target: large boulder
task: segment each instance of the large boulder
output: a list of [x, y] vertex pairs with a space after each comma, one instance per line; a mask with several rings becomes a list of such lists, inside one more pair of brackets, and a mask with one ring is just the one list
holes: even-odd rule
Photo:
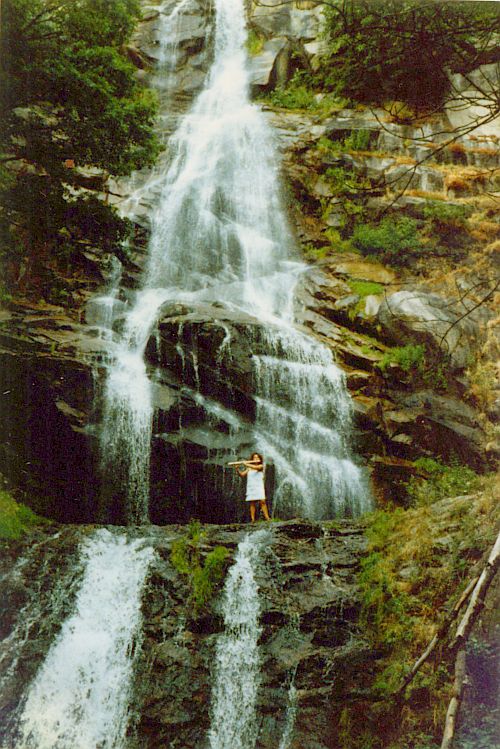
[[443, 354], [454, 369], [464, 369], [470, 364], [481, 340], [481, 323], [487, 314], [479, 309], [468, 312], [467, 308], [459, 307], [448, 298], [416, 289], [406, 289], [389, 295], [383, 301], [378, 312], [378, 321], [393, 340], [402, 346], [409, 342], [424, 343]]

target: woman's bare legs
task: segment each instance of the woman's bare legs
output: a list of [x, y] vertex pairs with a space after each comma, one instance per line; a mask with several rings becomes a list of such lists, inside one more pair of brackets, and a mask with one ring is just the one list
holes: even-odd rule
[[255, 522], [256, 516], [257, 501], [252, 499], [249, 503], [250, 507], [250, 513], [251, 523]]
[[261, 511], [264, 516], [265, 520], [270, 521], [270, 518], [266, 502], [266, 500], [260, 500], [260, 507]]

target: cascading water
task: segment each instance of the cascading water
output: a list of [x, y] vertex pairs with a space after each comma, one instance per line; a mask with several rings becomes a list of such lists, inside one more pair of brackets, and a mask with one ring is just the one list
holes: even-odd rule
[[103, 529], [96, 532], [86, 542], [82, 550], [82, 560], [85, 565], [81, 587], [76, 599], [75, 612], [63, 624], [60, 632], [29, 689], [19, 721], [15, 743], [17, 749], [121, 749], [125, 744], [135, 654], [138, 650], [141, 628], [140, 602], [142, 589], [153, 554], [152, 549], [140, 541], [127, 542], [125, 538]]
[[293, 242], [277, 191], [278, 170], [270, 132], [258, 107], [250, 102], [245, 42], [246, 36], [244, 0], [214, 0], [215, 26], [213, 61], [205, 86], [169, 142], [170, 165], [165, 174], [158, 206], [153, 214], [149, 254], [143, 282], [128, 316], [107, 381], [102, 448], [109, 473], [120, 476], [121, 486], [127, 486], [129, 518], [138, 522], [146, 520], [153, 406], [144, 350], [165, 301], [193, 304], [210, 301], [244, 312], [263, 323], [260, 350], [265, 343], [265, 354], [254, 357], [257, 415], [254, 439], [256, 448], [274, 461], [276, 468], [276, 498], [280, 514], [300, 514], [315, 518], [366, 509], [369, 499], [362, 473], [349, 454], [349, 402], [343, 379], [327, 348], [293, 328], [293, 300], [297, 277], [305, 267], [289, 258]]
[[257, 738], [256, 702], [260, 676], [260, 660], [258, 646], [261, 629], [259, 624], [260, 608], [258, 589], [254, 575], [254, 571], [261, 547], [271, 537], [267, 531], [259, 531], [245, 537], [238, 547], [235, 563], [230, 570], [225, 584], [222, 603], [225, 631], [217, 641], [214, 671], [212, 676], [211, 727], [209, 734], [209, 749], [253, 749]]

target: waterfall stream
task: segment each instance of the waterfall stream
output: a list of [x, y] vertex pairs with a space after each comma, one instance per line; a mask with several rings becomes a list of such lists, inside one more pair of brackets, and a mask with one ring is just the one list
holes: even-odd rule
[[[151, 220], [152, 227], [147, 264], [141, 286], [128, 313], [108, 376], [101, 441], [103, 458], [114, 474], [120, 475], [122, 490], [128, 493], [128, 520], [136, 523], [147, 520], [153, 411], [152, 386], [144, 356], [146, 346], [166, 301], [194, 304], [211, 301], [231, 310], [248, 313], [261, 322], [268, 353], [253, 357], [257, 416], [254, 431], [255, 446], [276, 464], [275, 506], [284, 517], [298, 514], [317, 519], [340, 514], [355, 514], [368, 508], [369, 498], [363, 471], [355, 464], [350, 451], [350, 405], [343, 377], [329, 350], [293, 326], [294, 288], [305, 266], [293, 259], [294, 244], [280, 200], [278, 166], [271, 134], [259, 107], [250, 102], [244, 0], [214, 0], [215, 22], [212, 63], [203, 89], [169, 141], [170, 162], [161, 179], [161, 194]], [[166, 49], [175, 48], [171, 32], [165, 35]], [[186, 4], [179, 5], [176, 21]]]
[[123, 749], [128, 724], [134, 660], [140, 640], [141, 624], [140, 602], [142, 589], [153, 554], [153, 550], [141, 541], [128, 542], [124, 537], [103, 529], [95, 532], [82, 547], [81, 556], [84, 567], [82, 584], [76, 599], [75, 611], [64, 623], [46, 658], [28, 691], [19, 721], [15, 749]]
[[269, 531], [263, 530], [246, 536], [239, 545], [234, 564], [230, 570], [224, 588], [222, 606], [225, 630], [218, 640], [216, 648], [214, 671], [212, 675], [211, 726], [209, 737], [209, 749], [253, 749], [257, 738], [258, 726], [256, 715], [256, 704], [260, 675], [260, 661], [258, 643], [261, 632], [259, 623], [260, 611], [259, 595], [254, 573], [260, 549], [270, 538]]

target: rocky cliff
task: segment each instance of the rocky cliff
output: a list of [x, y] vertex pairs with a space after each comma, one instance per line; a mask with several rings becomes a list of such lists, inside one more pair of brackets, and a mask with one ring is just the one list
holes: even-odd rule
[[[286, 198], [300, 244], [306, 253], [323, 256], [302, 279], [297, 294], [297, 321], [330, 347], [346, 374], [356, 413], [358, 450], [369, 460], [375, 491], [382, 500], [399, 494], [398, 485], [414, 473], [412, 461], [422, 455], [464, 461], [481, 472], [496, 459], [491, 419], [498, 419], [493, 395], [476, 394], [481, 376], [491, 378], [493, 298], [484, 276], [490, 277], [499, 229], [489, 204], [498, 157], [494, 132], [464, 139], [428, 158], [440, 143], [447, 115], [412, 126], [389, 121], [385, 112], [344, 110], [333, 113], [266, 107], [282, 154]], [[156, 184], [147, 170], [122, 183], [107, 183], [105, 196], [136, 222], [135, 241], [116, 251], [122, 262], [121, 291], [117, 298], [114, 288], [116, 270], [112, 257], [84, 243], [75, 248], [71, 268], [51, 268], [53, 284], [38, 304], [18, 292], [0, 320], [0, 365], [3, 438], [0, 448], [0, 468], [11, 482], [37, 497], [35, 509], [63, 521], [120, 521], [122, 510], [102, 509], [98, 495], [100, 475], [97, 434], [101, 413], [101, 386], [108, 347], [103, 329], [112, 304], [115, 314], [135, 286], [143, 261], [150, 209], [156, 198]], [[150, 368], [157, 373], [154, 397], [157, 423], [152, 459], [153, 520], [160, 522], [176, 520], [175, 498], [187, 492], [185, 477], [164, 472], [167, 464], [190, 466], [190, 478], [201, 487], [209, 474], [223, 493], [234, 488], [220, 467], [213, 463], [203, 429], [207, 404], [235, 408], [244, 424], [251, 425], [255, 412], [248, 358], [256, 324], [232, 317], [228, 309], [167, 310], [159, 326], [162, 350], [157, 354], [153, 338], [149, 347]], [[459, 265], [447, 266], [443, 255], [433, 253], [403, 269], [384, 265], [342, 248], [337, 229], [345, 207], [335, 185], [335, 171], [341, 168], [350, 180], [380, 184], [379, 195], [349, 194], [371, 214], [387, 206], [405, 216], [422, 217], [426, 207], [446, 200], [475, 212], [466, 229], [453, 235], [464, 245]], [[145, 6], [144, 19], [128, 52], [146, 83], [159, 74], [159, 34], [171, 34], [173, 45], [168, 87], [162, 95], [161, 126], [168, 133], [204, 79], [212, 12], [202, 3], [191, 3], [186, 11], [170, 17], [175, 3]], [[249, 27], [259, 41], [251, 55], [253, 85], [258, 93], [286, 85], [298, 66], [314, 65], [319, 48], [320, 10], [298, 4], [249, 8]], [[430, 365], [409, 371], [390, 357], [394, 347], [408, 344], [425, 346]], [[216, 519], [193, 495], [186, 505], [184, 520], [197, 513], [202, 519], [237, 520], [231, 509]], [[230, 440], [231, 428], [220, 412], [210, 440], [222, 447]], [[215, 352], [219, 363], [210, 384], [204, 374]], [[201, 377], [204, 403], [192, 395], [196, 378]], [[223, 347], [232, 338], [230, 356], [224, 360]], [[162, 170], [168, 148], [154, 169]], [[487, 168], [490, 182], [479, 177]]]
[[[257, 711], [260, 747], [278, 747], [295, 708], [297, 715], [293, 722], [293, 746], [335, 746], [340, 714], [345, 705], [363, 704], [368, 652], [357, 618], [360, 604], [356, 575], [365, 546], [362, 528], [342, 520], [334, 525], [293, 522], [270, 524], [254, 573], [260, 601], [262, 631], [259, 641], [261, 675]], [[174, 743], [183, 747], [204, 747], [210, 723], [215, 645], [224, 629], [219, 603], [223, 580], [218, 580], [216, 594], [195, 614], [188, 577], [179, 573], [171, 561], [172, 545], [186, 534], [186, 529], [174, 525], [167, 529], [152, 527], [141, 538], [156, 551], [143, 597], [144, 637], [135, 676], [135, 698], [131, 709], [137, 720], [131, 736], [132, 746], [158, 747]], [[7, 617], [3, 624], [2, 664], [8, 667], [2, 670], [2, 746], [15, 746], [15, 726], [23, 691], [41, 663], [65, 616], [70, 610], [83, 573], [77, 545], [94, 530], [90, 527], [67, 528], [54, 534], [40, 533], [26, 542], [11, 546], [2, 563], [2, 596]], [[219, 544], [231, 551], [225, 568], [231, 565], [235, 549], [249, 531], [248, 526], [205, 526], [198, 546], [203, 559]], [[130, 528], [125, 535], [134, 539], [137, 532]], [[56, 570], [56, 558], [63, 564]]]

